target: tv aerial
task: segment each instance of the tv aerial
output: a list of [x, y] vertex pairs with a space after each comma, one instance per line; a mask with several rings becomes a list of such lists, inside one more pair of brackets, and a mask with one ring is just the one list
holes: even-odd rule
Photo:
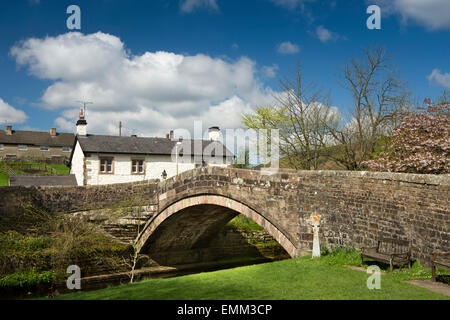
[[84, 115], [86, 115], [86, 106], [90, 104], [93, 104], [93, 102], [87, 101], [76, 101], [77, 103], [81, 103], [83, 106]]

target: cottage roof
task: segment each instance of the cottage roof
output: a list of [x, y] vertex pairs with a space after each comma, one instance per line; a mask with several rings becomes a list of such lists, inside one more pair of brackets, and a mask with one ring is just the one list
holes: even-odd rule
[[[85, 136], [76, 136], [84, 153], [112, 153], [116, 154], [167, 155], [171, 155], [178, 140], [173, 140], [165, 138], [149, 137], [136, 137], [114, 136], [92, 135]], [[202, 154], [211, 154], [216, 156], [233, 157], [233, 154], [220, 142], [204, 140], [182, 140], [178, 151], [183, 154], [201, 155]]]
[[25, 131], [19, 131], [13, 130], [11, 135], [8, 135], [4, 130], [0, 130], [0, 144], [21, 144], [25, 145], [48, 146], [60, 147], [65, 146], [72, 147], [75, 139], [75, 135], [71, 133], [56, 133], [56, 136], [52, 136], [49, 132]]

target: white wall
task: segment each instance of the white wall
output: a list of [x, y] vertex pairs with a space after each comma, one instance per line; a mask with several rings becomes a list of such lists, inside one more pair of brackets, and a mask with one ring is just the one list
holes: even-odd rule
[[[103, 185], [110, 184], [134, 182], [152, 179], [162, 179], [161, 174], [165, 170], [168, 178], [176, 175], [176, 161], [173, 161], [170, 155], [157, 155], [145, 156], [145, 174], [131, 174], [131, 158], [142, 158], [130, 155], [112, 154], [104, 156], [113, 157], [113, 174], [101, 174], [99, 171], [100, 166], [99, 161], [99, 155], [93, 154], [86, 159], [86, 169], [88, 169], [87, 185]], [[83, 182], [83, 159], [75, 158], [75, 153], [72, 162], [73, 173], [82, 177], [77, 181], [80, 186]], [[192, 159], [179, 157], [178, 170], [179, 173], [194, 169], [195, 165]], [[205, 162], [210, 165], [225, 167], [233, 162], [231, 157], [224, 161], [222, 158], [205, 158]], [[78, 161], [81, 165], [81, 173], [75, 173], [80, 171]]]
[[84, 162], [84, 154], [78, 141], [77, 142], [74, 151], [71, 164], [71, 168], [70, 173], [75, 175], [77, 182], [78, 186], [83, 186], [84, 172], [83, 168]]
[[122, 183], [142, 181], [148, 179], [145, 175], [135, 174], [131, 174], [131, 155], [121, 155], [117, 154], [113, 155], [104, 155], [113, 158], [113, 174], [104, 174], [99, 172], [100, 166], [99, 155], [94, 154], [86, 159], [87, 163], [86, 167], [88, 170], [88, 174], [87, 185], [100, 185]]

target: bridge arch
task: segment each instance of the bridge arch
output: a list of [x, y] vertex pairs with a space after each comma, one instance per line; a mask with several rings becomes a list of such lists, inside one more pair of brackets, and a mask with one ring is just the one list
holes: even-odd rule
[[[157, 248], [162, 251], [167, 250], [174, 238], [178, 242], [175, 246], [185, 246], [185, 249], [193, 249], [200, 243], [207, 241], [209, 237], [213, 236], [229, 221], [235, 216], [241, 214], [251, 219], [267, 231], [285, 250], [292, 257], [296, 257], [298, 250], [286, 235], [270, 221], [260, 213], [243, 203], [221, 195], [211, 194], [205, 194], [188, 197], [178, 200], [167, 206], [158, 214], [146, 223], [137, 241], [139, 251], [145, 251], [153, 244], [153, 248]], [[183, 223], [183, 219], [190, 220], [186, 223]]]

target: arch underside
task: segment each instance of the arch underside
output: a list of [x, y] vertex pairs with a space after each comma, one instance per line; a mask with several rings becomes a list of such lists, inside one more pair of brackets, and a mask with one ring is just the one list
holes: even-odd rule
[[147, 253], [156, 261], [164, 261], [168, 253], [196, 251], [196, 249], [207, 248], [209, 244], [225, 225], [236, 216], [241, 214], [253, 220], [266, 230], [286, 251], [292, 257], [296, 257], [296, 248], [283, 233], [270, 222], [260, 214], [249, 207], [235, 200], [221, 196], [215, 195], [201, 195], [180, 200], [169, 206], [147, 223], [138, 241], [138, 247], [141, 253]]

